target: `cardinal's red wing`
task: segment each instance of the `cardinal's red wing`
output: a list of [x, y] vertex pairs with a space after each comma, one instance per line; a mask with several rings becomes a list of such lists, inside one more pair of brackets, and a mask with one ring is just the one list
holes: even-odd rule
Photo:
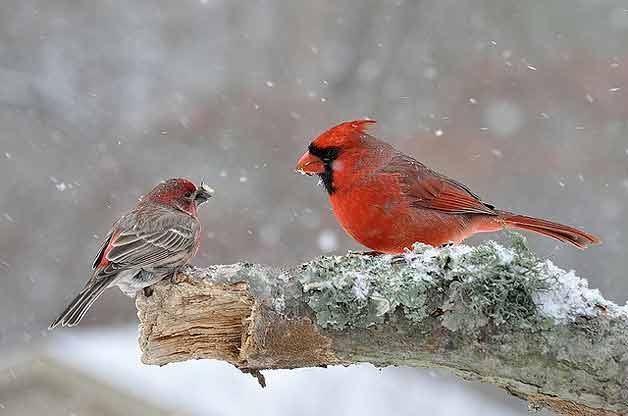
[[404, 154], [396, 153], [382, 171], [382, 173], [398, 175], [402, 193], [411, 199], [411, 205], [415, 207], [433, 209], [452, 214], [474, 214], [497, 215], [492, 205], [485, 203], [475, 194], [463, 184], [431, 170], [416, 160]]

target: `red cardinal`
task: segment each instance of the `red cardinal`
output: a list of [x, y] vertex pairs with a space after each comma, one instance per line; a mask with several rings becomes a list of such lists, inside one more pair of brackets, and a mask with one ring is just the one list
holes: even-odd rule
[[399, 254], [417, 242], [440, 246], [451, 242], [458, 243], [476, 233], [497, 231], [506, 228], [528, 230], [548, 236], [581, 248], [601, 242], [597, 237], [577, 229], [545, 220], [515, 214], [499, 210], [482, 200], [462, 183], [435, 172], [413, 158], [398, 151], [388, 144], [366, 133], [366, 129], [373, 120], [357, 120], [340, 124], [323, 133], [310, 144], [308, 150], [297, 163], [297, 170], [303, 173], [319, 175], [328, 193], [335, 216], [348, 234], [365, 246], [377, 252]]
[[208, 200], [212, 195], [212, 189], [202, 183], [199, 188], [187, 179], [178, 178], [165, 181], [156, 186], [152, 191], [142, 198], [135, 208], [117, 221], [106, 237], [93, 263], [93, 273], [83, 289], [49, 327], [51, 329], [59, 325], [71, 327], [77, 325], [94, 302], [107, 288], [116, 285], [127, 295], [132, 296], [139, 290], [146, 288], [173, 274], [188, 262], [196, 253], [200, 243], [201, 226], [197, 216], [197, 207]]

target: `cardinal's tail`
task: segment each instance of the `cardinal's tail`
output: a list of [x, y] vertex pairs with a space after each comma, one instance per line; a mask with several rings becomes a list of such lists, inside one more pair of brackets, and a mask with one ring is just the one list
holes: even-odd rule
[[572, 227], [560, 224], [537, 218], [514, 214], [500, 210], [499, 215], [501, 220], [505, 223], [505, 227], [535, 232], [573, 245], [581, 249], [587, 248], [590, 245], [600, 244], [601, 240], [596, 236], [577, 229]]
[[77, 325], [91, 306], [104, 291], [114, 279], [115, 275], [98, 278], [100, 279], [93, 281], [90, 280], [80, 293], [72, 300], [66, 308], [50, 325], [48, 329], [53, 329], [59, 325], [71, 327]]

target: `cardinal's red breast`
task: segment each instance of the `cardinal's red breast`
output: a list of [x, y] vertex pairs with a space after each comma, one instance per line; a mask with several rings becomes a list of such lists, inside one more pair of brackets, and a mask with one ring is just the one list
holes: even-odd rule
[[345, 189], [341, 186], [337, 186], [336, 191], [330, 195], [330, 201], [335, 215], [346, 232], [356, 240], [370, 249], [386, 253], [397, 254], [403, 252], [404, 248], [411, 248], [413, 243], [418, 241], [435, 246], [439, 246], [451, 242], [459, 242], [471, 234], [472, 218], [468, 216], [445, 214], [434, 210], [411, 207], [411, 200], [403, 194], [397, 176], [392, 174], [381, 174], [376, 176], [365, 177], [360, 180], [360, 184]]

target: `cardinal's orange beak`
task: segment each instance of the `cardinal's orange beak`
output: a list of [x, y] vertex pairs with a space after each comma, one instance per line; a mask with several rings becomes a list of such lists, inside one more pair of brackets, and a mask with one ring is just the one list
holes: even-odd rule
[[323, 173], [325, 170], [325, 165], [321, 159], [313, 155], [308, 151], [298, 160], [296, 168], [297, 172], [310, 175]]

